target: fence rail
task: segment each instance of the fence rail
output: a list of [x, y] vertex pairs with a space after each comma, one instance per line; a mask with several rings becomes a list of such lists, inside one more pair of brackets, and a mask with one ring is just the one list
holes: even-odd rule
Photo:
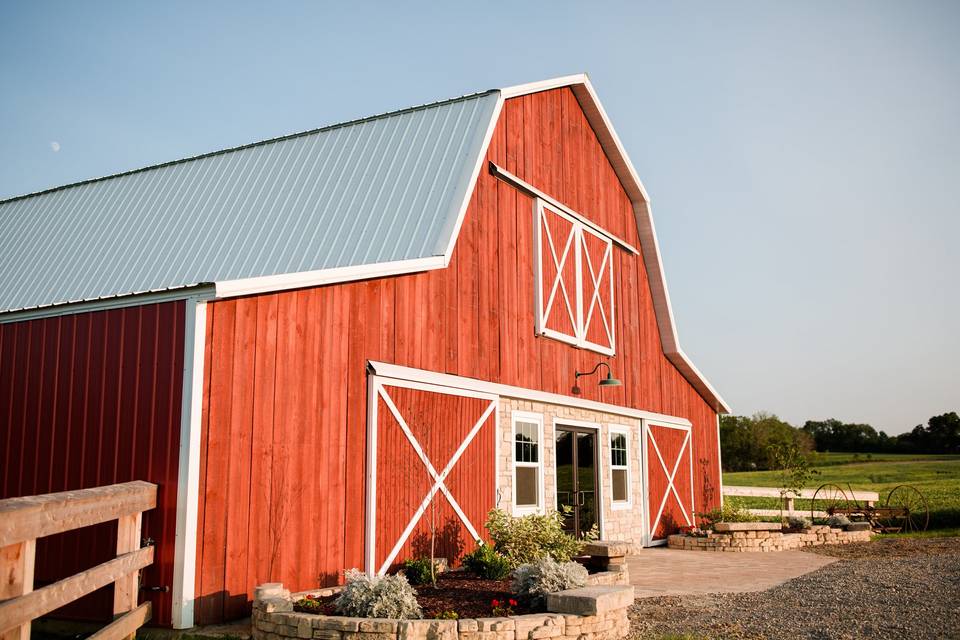
[[[151, 603], [138, 604], [140, 570], [154, 562], [154, 548], [140, 546], [142, 513], [156, 507], [156, 485], [140, 481], [119, 484], [75, 491], [0, 500], [0, 592], [0, 640], [29, 640], [31, 623], [35, 619], [109, 584], [114, 583], [114, 621], [92, 636], [91, 640], [132, 640], [137, 630], [151, 618]], [[32, 589], [37, 538], [116, 520], [118, 529], [116, 558], [39, 589]]]
[[[812, 515], [816, 517], [827, 517], [828, 513], [821, 511], [811, 511], [811, 507], [798, 511], [795, 507], [795, 500], [812, 500], [817, 490], [805, 489], [798, 492], [789, 492], [785, 497], [784, 515]], [[766, 497], [779, 499], [781, 496], [780, 489], [767, 487], [729, 486], [724, 485], [723, 490], [723, 496], [746, 497]], [[853, 491], [845, 490], [846, 498], [855, 500], [867, 506], [873, 506], [879, 499], [878, 493], [870, 491]], [[751, 514], [762, 516], [779, 516], [781, 512], [777, 509], [747, 509]]]

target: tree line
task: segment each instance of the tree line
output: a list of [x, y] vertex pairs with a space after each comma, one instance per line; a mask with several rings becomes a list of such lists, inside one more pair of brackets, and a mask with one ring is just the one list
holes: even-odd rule
[[846, 423], [836, 419], [815, 421], [809, 420], [798, 428], [770, 413], [761, 412], [750, 416], [720, 416], [721, 453], [724, 471], [768, 470], [776, 467], [770, 452], [778, 447], [790, 446], [805, 454], [812, 452], [960, 454], [960, 414], [950, 412], [931, 417], [925, 425], [917, 425], [909, 432], [892, 437], [868, 424]]

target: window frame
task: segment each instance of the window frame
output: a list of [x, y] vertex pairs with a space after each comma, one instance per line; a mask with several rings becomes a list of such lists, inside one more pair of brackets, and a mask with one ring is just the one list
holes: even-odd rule
[[[592, 351], [609, 356], [614, 356], [616, 351], [615, 308], [613, 258], [614, 237], [607, 234], [540, 197], [535, 197], [533, 210], [534, 218], [535, 320], [537, 334], [569, 344], [575, 347]], [[571, 224], [572, 242], [569, 250], [574, 255], [567, 255], [563, 263], [566, 267], [571, 259], [574, 263], [575, 279], [575, 291], [572, 296], [574, 336], [547, 327], [549, 314], [545, 314], [545, 294], [543, 261], [554, 256], [544, 253], [544, 210], [560, 217]], [[585, 313], [592, 303], [597, 289], [589, 273], [583, 274], [589, 268], [584, 257], [585, 234], [588, 233], [605, 243], [606, 264], [600, 267], [590, 264], [598, 270], [598, 279], [602, 282], [605, 269], [608, 280], [610, 302], [606, 328], [610, 341], [610, 347], [588, 341]], [[584, 284], [589, 280], [593, 295], [589, 301], [584, 300]], [[559, 290], [554, 296], [550, 310], [551, 314], [557, 311]], [[554, 250], [560, 252], [564, 248], [554, 246]], [[558, 272], [557, 278], [562, 278], [562, 273]]]
[[[513, 516], [519, 516], [533, 514], [545, 514], [544, 467], [544, 417], [542, 413], [515, 410], [511, 414], [511, 436], [510, 440], [511, 480], [512, 497], [511, 506]], [[537, 424], [538, 450], [538, 459], [537, 463], [525, 462], [518, 462], [516, 454], [516, 444], [517, 426], [518, 422], [533, 423]], [[517, 505], [517, 476], [516, 471], [517, 467], [532, 468], [537, 468], [537, 505]]]
[[[631, 428], [621, 425], [608, 425], [608, 433], [607, 437], [608, 447], [608, 454], [607, 458], [608, 474], [610, 485], [611, 511], [631, 509], [633, 505], [632, 474], [630, 453], [632, 448], [630, 442]], [[626, 479], [627, 499], [618, 501], [614, 499], [613, 482], [613, 470], [626, 470]], [[625, 440], [626, 465], [613, 465], [613, 439], [615, 435], [623, 435]]]

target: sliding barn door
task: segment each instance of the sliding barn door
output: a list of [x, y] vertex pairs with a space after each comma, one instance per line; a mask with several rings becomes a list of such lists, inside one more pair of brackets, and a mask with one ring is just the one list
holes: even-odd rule
[[692, 454], [691, 431], [689, 426], [659, 424], [647, 422], [644, 429], [644, 464], [646, 472], [647, 499], [648, 545], [662, 543], [668, 535], [676, 532], [679, 527], [694, 525], [695, 519], [692, 472]]
[[410, 558], [430, 556], [432, 543], [434, 557], [444, 557], [454, 566], [463, 554], [472, 551], [483, 533], [487, 513], [495, 506], [497, 397], [420, 383], [374, 377], [370, 379], [370, 418], [368, 427], [366, 564], [369, 573], [385, 573]]

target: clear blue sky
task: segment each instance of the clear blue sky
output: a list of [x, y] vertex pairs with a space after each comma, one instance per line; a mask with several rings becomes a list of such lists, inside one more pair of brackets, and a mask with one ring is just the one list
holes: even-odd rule
[[6, 1], [0, 9], [0, 198], [454, 95], [583, 71], [589, 73], [652, 198], [673, 303], [684, 347], [739, 414], [768, 409], [794, 422], [827, 417], [868, 422], [895, 434], [944, 411], [960, 408], [960, 2], [804, 2], [607, 4], [550, 2], [394, 3], [61, 2]]

